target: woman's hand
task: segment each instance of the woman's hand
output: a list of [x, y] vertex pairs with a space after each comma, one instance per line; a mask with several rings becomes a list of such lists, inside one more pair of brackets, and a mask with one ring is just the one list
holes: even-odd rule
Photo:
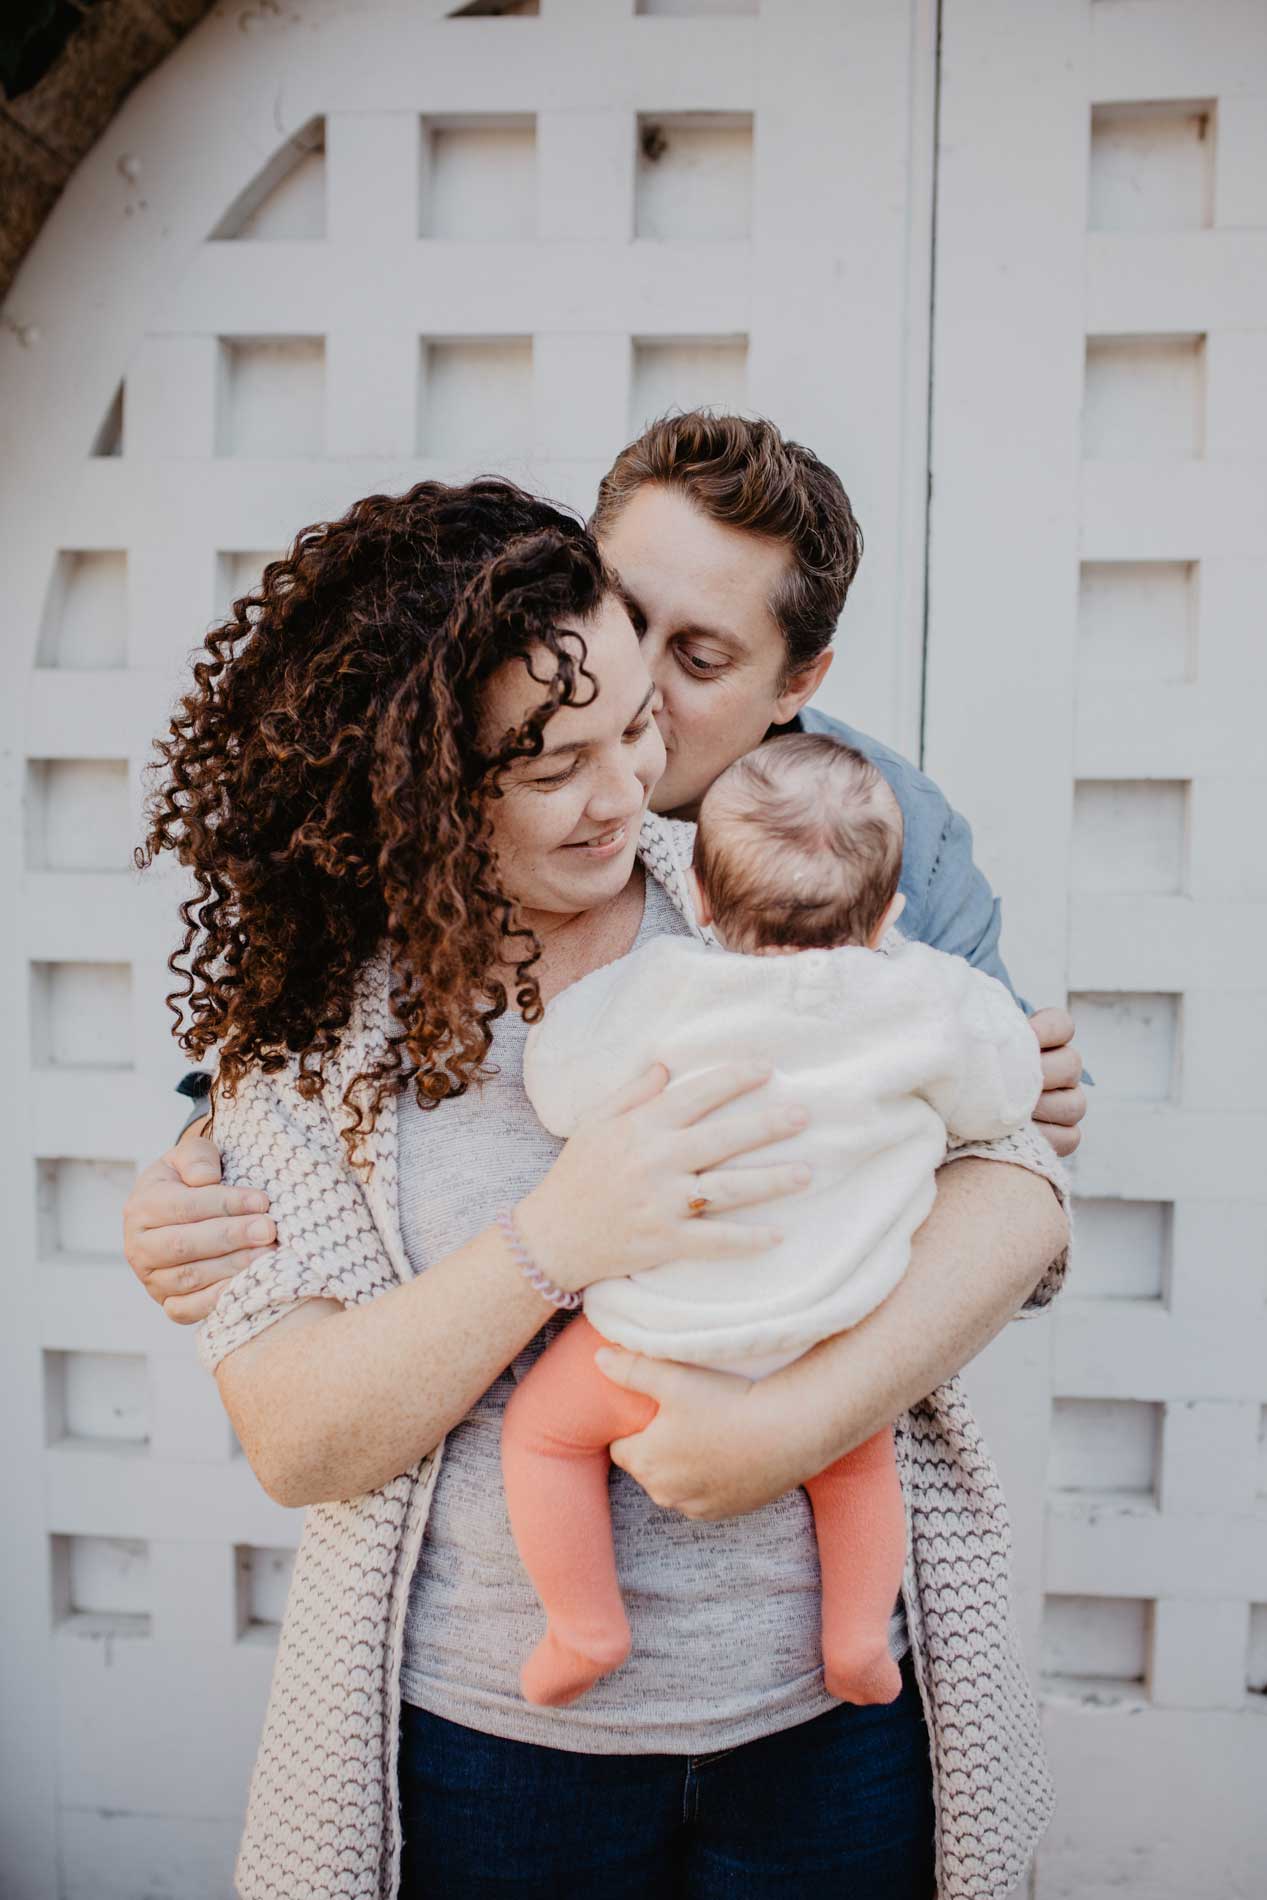
[[[561, 1288], [577, 1290], [602, 1279], [625, 1276], [678, 1259], [760, 1254], [782, 1238], [776, 1227], [725, 1221], [724, 1214], [801, 1191], [810, 1183], [810, 1169], [799, 1163], [724, 1170], [724, 1162], [792, 1136], [806, 1124], [805, 1110], [771, 1105], [712, 1120], [713, 1111], [764, 1084], [772, 1073], [768, 1065], [736, 1062], [719, 1066], [667, 1090], [668, 1070], [658, 1062], [573, 1134], [542, 1183], [519, 1203], [515, 1217], [532, 1256]], [[706, 1201], [708, 1213], [692, 1212], [692, 1202]]]
[[660, 1410], [641, 1432], [612, 1442], [611, 1460], [631, 1475], [655, 1503], [697, 1520], [715, 1521], [755, 1512], [817, 1474], [831, 1459], [823, 1456], [819, 1432], [808, 1424], [804, 1411], [783, 1404], [784, 1387], [608, 1347], [596, 1352], [596, 1361], [608, 1379], [656, 1399]]

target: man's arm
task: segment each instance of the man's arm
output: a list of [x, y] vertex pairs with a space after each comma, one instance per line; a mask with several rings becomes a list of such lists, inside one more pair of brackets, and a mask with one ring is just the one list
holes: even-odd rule
[[902, 809], [905, 832], [901, 889], [908, 902], [902, 925], [903, 934], [965, 960], [1005, 984], [1027, 1015], [1038, 1042], [1043, 1068], [1043, 1089], [1033, 1119], [1057, 1155], [1068, 1157], [1078, 1147], [1087, 1103], [1082, 1084], [1090, 1082], [1073, 1041], [1075, 1026], [1066, 1009], [1034, 1008], [1017, 993], [1000, 953], [1001, 905], [973, 858], [972, 830], [931, 778], [891, 748], [810, 706], [798, 715], [805, 729], [830, 734], [862, 752], [887, 779]]
[[969, 1363], [1026, 1303], [1034, 1304], [1058, 1285], [1069, 1226], [1053, 1183], [1030, 1168], [967, 1157], [940, 1168], [935, 1207], [914, 1237], [907, 1273], [878, 1309], [852, 1329], [823, 1341], [790, 1366], [753, 1384], [739, 1377], [611, 1349], [599, 1361], [606, 1377], [656, 1399], [659, 1410], [642, 1432], [613, 1442], [611, 1456], [658, 1504], [699, 1519], [716, 1520], [756, 1511], [800, 1485], [894, 1420]]
[[199, 1324], [214, 1308], [226, 1282], [276, 1246], [276, 1225], [269, 1216], [269, 1197], [261, 1189], [222, 1186], [221, 1153], [205, 1133], [209, 1120], [200, 1104], [173, 1147], [139, 1174], [124, 1210], [123, 1233], [125, 1257], [142, 1286], [176, 1324]]
[[770, 1395], [818, 1422], [821, 1432], [809, 1456], [822, 1459], [821, 1469], [885, 1426], [961, 1370], [1005, 1327], [1051, 1273], [1069, 1241], [1068, 1220], [1052, 1187], [1042, 1176], [1020, 1167], [968, 1157], [940, 1169], [935, 1206], [913, 1240], [909, 1269], [887, 1299], [856, 1327], [824, 1341], [766, 1384], [788, 1380], [787, 1393]]

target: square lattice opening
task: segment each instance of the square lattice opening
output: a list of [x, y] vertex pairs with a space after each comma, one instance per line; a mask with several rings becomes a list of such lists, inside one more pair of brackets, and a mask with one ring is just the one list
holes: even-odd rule
[[1154, 1612], [1152, 1600], [1049, 1594], [1044, 1603], [1042, 1635], [1042, 1672], [1048, 1692], [1078, 1696], [1082, 1701], [1108, 1703], [1146, 1698], [1150, 1670]]
[[149, 1637], [152, 1627], [151, 1583], [148, 1544], [142, 1540], [96, 1536], [54, 1535], [50, 1540], [52, 1617], [55, 1624], [71, 1634], [135, 1639]]
[[289, 139], [234, 202], [211, 234], [213, 240], [264, 241], [319, 240], [327, 236], [326, 196], [325, 127], [322, 117], [314, 117]]
[[273, 460], [309, 459], [324, 453], [324, 339], [316, 337], [221, 338], [215, 448], [218, 456]]
[[1183, 231], [1207, 227], [1214, 222], [1215, 109], [1213, 100], [1190, 102], [1107, 104], [1092, 108], [1089, 190], [1089, 229], [1107, 232]]
[[1172, 1266], [1174, 1204], [1169, 1202], [1103, 1198], [1082, 1198], [1075, 1201], [1077, 1268], [1070, 1285], [1068, 1297], [1163, 1303], [1168, 1300]]
[[57, 555], [45, 603], [37, 647], [36, 664], [41, 668], [76, 670], [114, 670], [127, 665], [127, 560], [123, 551], [62, 551]]
[[751, 114], [697, 113], [687, 114], [642, 115], [639, 119], [635, 198], [635, 236], [650, 240], [743, 240], [751, 234], [753, 123]]
[[730, 411], [742, 410], [746, 402], [748, 338], [740, 337], [634, 339], [629, 426], [631, 436], [639, 434], [651, 420], [671, 409], [711, 405]]
[[1087, 339], [1083, 420], [1083, 453], [1086, 458], [1134, 462], [1194, 460], [1203, 453], [1204, 433], [1205, 353], [1203, 335], [1184, 336], [1100, 336]]
[[535, 118], [527, 114], [424, 118], [421, 128], [419, 188], [419, 233], [423, 238], [461, 242], [532, 240], [537, 232], [537, 163]]
[[271, 1644], [276, 1642], [280, 1629], [296, 1553], [294, 1549], [239, 1546], [235, 1550], [236, 1602], [237, 1632], [240, 1640]]
[[1190, 562], [1083, 563], [1080, 576], [1078, 672], [1080, 680], [1090, 684], [1186, 680], [1195, 676], [1198, 564]]

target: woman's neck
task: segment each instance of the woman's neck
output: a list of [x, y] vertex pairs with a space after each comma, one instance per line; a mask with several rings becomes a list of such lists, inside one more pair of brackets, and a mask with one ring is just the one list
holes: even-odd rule
[[[570, 914], [528, 911], [520, 914], [541, 945], [541, 957], [533, 969], [545, 1002], [581, 977], [627, 953], [637, 938], [645, 908], [646, 874], [641, 863], [636, 863], [628, 883], [618, 895], [591, 909]], [[516, 960], [513, 948], [509, 963]]]

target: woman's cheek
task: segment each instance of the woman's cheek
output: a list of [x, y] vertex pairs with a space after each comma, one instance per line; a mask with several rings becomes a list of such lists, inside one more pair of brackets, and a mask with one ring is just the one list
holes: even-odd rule
[[640, 761], [640, 777], [649, 790], [663, 774], [667, 763], [667, 754], [665, 742], [654, 720], [643, 744], [643, 755]]

